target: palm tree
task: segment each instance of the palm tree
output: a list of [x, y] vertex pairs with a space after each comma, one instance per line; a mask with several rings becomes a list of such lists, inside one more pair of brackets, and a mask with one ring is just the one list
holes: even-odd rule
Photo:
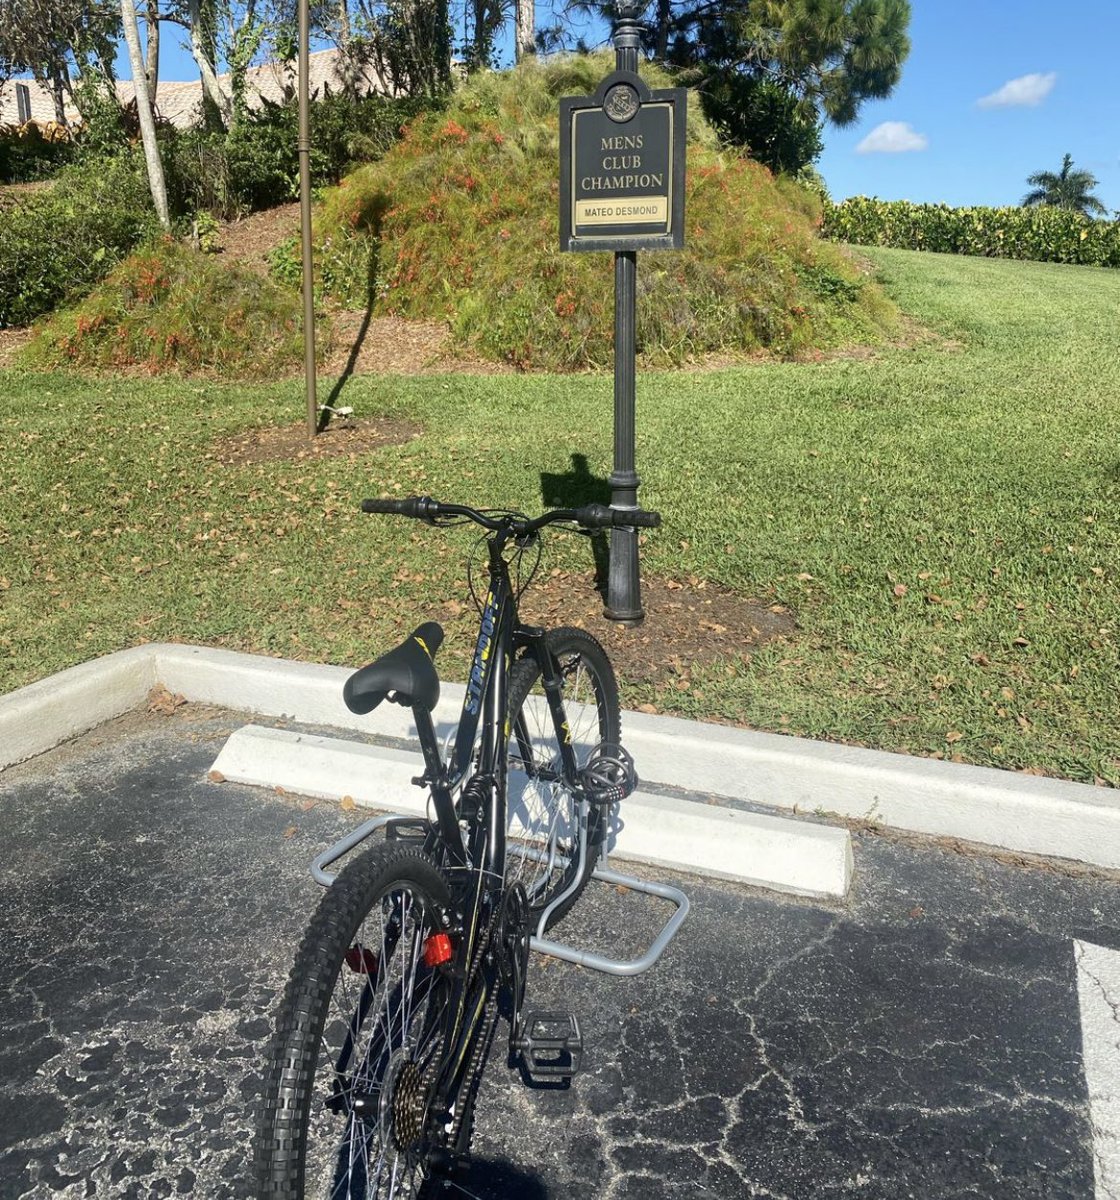
[[1072, 169], [1072, 156], [1067, 153], [1064, 157], [1060, 173], [1042, 171], [1030, 175], [1027, 181], [1034, 189], [1025, 196], [1022, 202], [1023, 206], [1045, 205], [1079, 213], [1085, 216], [1094, 215], [1107, 216], [1107, 210], [1103, 203], [1091, 193], [1099, 181], [1088, 171]]

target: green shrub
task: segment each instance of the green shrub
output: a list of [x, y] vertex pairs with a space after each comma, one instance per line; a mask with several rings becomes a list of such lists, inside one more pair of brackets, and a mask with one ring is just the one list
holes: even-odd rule
[[298, 368], [303, 356], [298, 298], [258, 274], [163, 237], [128, 257], [81, 303], [54, 316], [39, 329], [23, 356], [28, 365], [52, 368], [69, 366], [107, 368], [141, 366], [155, 373], [170, 370], [186, 373], [219, 369], [245, 378]]
[[[445, 111], [419, 117], [380, 162], [360, 168], [324, 196], [316, 228], [316, 266], [321, 290], [347, 305], [373, 303], [375, 312], [449, 321], [458, 341], [491, 358], [536, 369], [580, 369], [608, 364], [613, 350], [613, 274], [607, 254], [562, 254], [558, 247], [558, 100], [561, 95], [593, 92], [612, 65], [608, 55], [530, 59], [512, 72], [477, 74], [451, 98]], [[821, 202], [792, 181], [775, 179], [763, 166], [719, 149], [718, 137], [689, 94], [685, 251], [642, 254], [638, 279], [638, 344], [648, 364], [672, 364], [713, 351], [748, 352], [763, 346], [781, 353], [878, 337], [891, 325], [891, 307], [838, 250], [816, 237]], [[280, 250], [273, 263], [286, 276], [298, 278], [298, 245]], [[643, 67], [644, 78], [654, 88], [672, 82], [663, 72]]]
[[218, 222], [209, 212], [201, 212], [196, 214], [192, 222], [192, 244], [203, 253], [216, 253], [222, 250], [220, 226]]
[[955, 208], [942, 204], [921, 204], [856, 197], [839, 204], [825, 204], [824, 235], [848, 243], [983, 256], [1120, 268], [1120, 222], [1093, 221], [1078, 214], [1051, 207], [975, 207]]
[[[162, 153], [166, 163], [173, 206], [180, 212], [206, 211], [225, 219], [290, 201], [299, 195], [298, 110], [294, 100], [283, 104], [268, 103], [261, 109], [249, 113], [228, 132], [197, 130], [164, 132]], [[351, 163], [378, 159], [398, 137], [405, 122], [429, 106], [420, 101], [371, 96], [358, 99], [333, 94], [312, 103], [310, 166], [313, 186], [335, 183]]]
[[46, 136], [37, 124], [29, 123], [23, 126], [0, 126], [0, 184], [32, 182], [48, 178], [57, 173], [60, 168], [73, 160], [75, 153], [74, 143], [67, 137]]
[[38, 192], [5, 209], [0, 228], [0, 327], [26, 325], [63, 301], [83, 295], [127, 253], [156, 230], [157, 225], [141, 161], [133, 153], [86, 166], [66, 168], [50, 191]]

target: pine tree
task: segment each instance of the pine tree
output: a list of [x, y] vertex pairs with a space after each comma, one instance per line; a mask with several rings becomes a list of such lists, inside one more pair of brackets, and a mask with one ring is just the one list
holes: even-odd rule
[[753, 155], [774, 169], [795, 171], [813, 161], [821, 151], [820, 130], [825, 120], [841, 126], [854, 122], [864, 101], [888, 96], [897, 84], [909, 50], [910, 0], [658, 0], [648, 38], [649, 49], [658, 57], [685, 68], [706, 97], [709, 114], [732, 140], [747, 145]]

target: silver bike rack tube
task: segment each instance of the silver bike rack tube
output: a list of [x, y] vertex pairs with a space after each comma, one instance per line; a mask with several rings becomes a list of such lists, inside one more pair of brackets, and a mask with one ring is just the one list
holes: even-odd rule
[[[543, 938], [544, 929], [551, 912], [577, 887], [578, 873], [570, 886], [550, 904], [540, 917], [536, 935], [529, 940], [532, 950], [558, 959], [616, 976], [634, 976], [649, 970], [657, 961], [679, 929], [690, 909], [689, 898], [679, 889], [610, 870], [605, 843], [598, 863], [590, 878], [674, 903], [676, 908], [642, 956], [628, 960], [615, 959]], [[371, 818], [329, 847], [313, 860], [310, 871], [316, 882], [325, 887], [331, 886], [337, 877], [325, 869], [391, 822], [416, 820], [396, 814]], [[513, 845], [509, 852], [538, 861], [559, 862], [554, 849], [547, 852]], [[580, 858], [587, 854], [585, 812], [580, 823]]]
[[410, 819], [397, 814], [390, 814], [369, 819], [328, 848], [315, 858], [311, 865], [311, 873], [315, 881], [326, 888], [335, 882], [337, 875], [327, 872], [324, 868], [331, 865], [374, 833], [391, 822]]

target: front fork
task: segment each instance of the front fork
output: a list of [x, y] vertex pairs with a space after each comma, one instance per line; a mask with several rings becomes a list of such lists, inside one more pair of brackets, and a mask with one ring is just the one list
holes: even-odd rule
[[[542, 684], [558, 738], [564, 778], [571, 788], [578, 787], [578, 767], [571, 739], [571, 732], [563, 705], [563, 679], [558, 662], [548, 650], [546, 632], [543, 628], [518, 625], [514, 632], [514, 647], [525, 647], [537, 661], [541, 669]], [[531, 748], [526, 731], [517, 714], [514, 732], [524, 761], [531, 762]]]

